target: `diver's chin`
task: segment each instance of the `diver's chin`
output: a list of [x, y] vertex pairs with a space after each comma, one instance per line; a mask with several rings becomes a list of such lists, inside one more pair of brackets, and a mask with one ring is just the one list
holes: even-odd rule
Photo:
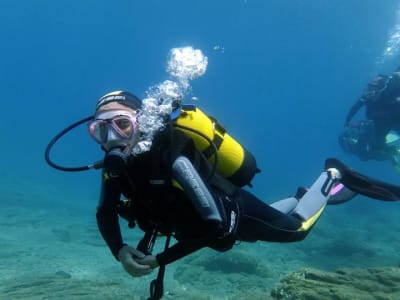
[[130, 144], [128, 142], [118, 141], [110, 141], [102, 145], [103, 149], [107, 152], [108, 152], [112, 150], [117, 148], [120, 149], [124, 149], [130, 147]]

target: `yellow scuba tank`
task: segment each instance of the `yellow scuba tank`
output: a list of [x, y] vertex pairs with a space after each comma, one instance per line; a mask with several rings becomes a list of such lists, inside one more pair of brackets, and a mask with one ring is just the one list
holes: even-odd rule
[[215, 163], [215, 155], [218, 155], [216, 170], [221, 175], [229, 180], [234, 184], [238, 186], [251, 185], [251, 181], [255, 174], [260, 171], [257, 167], [256, 161], [253, 155], [228, 134], [224, 128], [213, 118], [208, 116], [194, 105], [183, 105], [179, 116], [174, 121], [174, 126], [179, 130], [184, 132], [193, 139], [196, 148], [204, 154], [211, 163]]

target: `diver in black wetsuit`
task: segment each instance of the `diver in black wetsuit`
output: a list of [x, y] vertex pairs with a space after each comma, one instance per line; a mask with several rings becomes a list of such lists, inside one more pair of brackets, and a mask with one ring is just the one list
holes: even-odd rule
[[[327, 160], [325, 169], [309, 189], [300, 188], [295, 196], [268, 205], [246, 190], [233, 184], [212, 169], [211, 165], [202, 153], [196, 149], [192, 139], [183, 132], [167, 126], [154, 137], [150, 150], [133, 155], [132, 149], [137, 145], [140, 136], [137, 113], [141, 106], [141, 101], [131, 93], [118, 91], [105, 95], [98, 101], [94, 118], [89, 125], [90, 134], [100, 144], [105, 152], [101, 196], [96, 216], [99, 229], [111, 252], [131, 276], [142, 276], [151, 273], [156, 266], [161, 268], [203, 247], [210, 247], [219, 251], [230, 250], [236, 241], [253, 242], [257, 241], [290, 242], [303, 240], [322, 213], [328, 202], [338, 203], [348, 200], [357, 193], [384, 200], [398, 200], [400, 193], [397, 187], [373, 180], [353, 171], [334, 159]], [[120, 232], [119, 217], [128, 220], [130, 227], [137, 226], [144, 231], [145, 235], [136, 248], [126, 245]], [[153, 255], [151, 251], [155, 238], [160, 234], [174, 238], [177, 242], [169, 247], [168, 242], [163, 252]], [[340, 185], [345, 193], [335, 192]]]
[[[399, 168], [398, 153], [396, 148], [386, 142], [386, 136], [391, 131], [400, 132], [400, 70], [398, 69], [390, 75], [378, 75], [369, 83], [358, 100], [353, 105], [350, 109], [346, 117], [344, 129], [339, 136], [339, 143], [343, 150], [356, 155], [362, 160], [391, 160], [395, 168]], [[357, 121], [353, 121], [354, 117], [362, 107], [365, 107], [365, 120]]]

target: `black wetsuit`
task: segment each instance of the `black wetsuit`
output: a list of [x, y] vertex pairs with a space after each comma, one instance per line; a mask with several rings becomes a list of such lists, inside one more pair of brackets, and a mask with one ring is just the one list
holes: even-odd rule
[[[211, 166], [202, 154], [195, 149], [192, 141], [182, 133], [174, 131], [171, 148], [164, 135], [155, 139], [151, 150], [131, 159], [127, 172], [128, 176], [121, 176], [117, 178], [108, 178], [106, 169], [103, 174], [101, 198], [96, 215], [99, 229], [114, 256], [117, 257], [118, 252], [124, 244], [119, 225], [119, 216], [130, 221], [131, 226], [138, 225], [143, 231], [148, 232], [155, 229], [163, 234], [173, 234], [178, 243], [156, 256], [159, 264], [164, 265], [168, 264], [203, 247], [210, 247], [216, 250], [223, 251], [230, 249], [236, 240], [253, 242], [257, 240], [285, 242], [290, 242], [300, 240], [306, 236], [307, 232], [298, 230], [302, 222], [297, 218], [283, 213], [268, 205], [245, 190], [236, 187], [217, 175], [210, 180]], [[200, 214], [190, 198], [182, 189], [171, 185], [171, 164], [179, 156], [188, 158], [200, 175], [210, 192], [221, 217], [221, 221], [209, 220]], [[120, 201], [121, 194], [130, 199], [129, 203]]]
[[[371, 135], [369, 144], [372, 148], [372, 153], [376, 153], [376, 157], [370, 157], [379, 159], [382, 155], [382, 151], [386, 152], [389, 149], [385, 149], [386, 145], [386, 141], [385, 139], [390, 130], [394, 130], [400, 133], [400, 75], [396, 72], [390, 76], [386, 76], [382, 86], [376, 87], [369, 87], [365, 93], [368, 96], [361, 96], [351, 108], [346, 118], [345, 125], [348, 125], [353, 117], [364, 105], [366, 109], [366, 119], [374, 121], [374, 132], [372, 137]], [[371, 91], [375, 91], [372, 96]]]

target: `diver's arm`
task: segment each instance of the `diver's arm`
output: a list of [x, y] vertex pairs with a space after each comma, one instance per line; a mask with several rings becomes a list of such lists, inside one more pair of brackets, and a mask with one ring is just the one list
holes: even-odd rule
[[163, 252], [158, 254], [155, 256], [150, 254], [137, 260], [140, 264], [150, 266], [148, 267], [155, 268], [161, 266], [165, 266], [194, 252], [206, 246], [205, 242], [201, 240], [193, 240], [191, 241], [179, 242], [167, 249]]
[[190, 254], [202, 248], [207, 246], [208, 243], [203, 239], [199, 239], [197, 240], [190, 240], [180, 241], [169, 248], [163, 252], [156, 255], [156, 260], [159, 265], [165, 265], [169, 264]]
[[397, 102], [400, 95], [400, 72], [399, 71], [392, 73], [392, 74], [389, 78], [386, 84], [386, 88], [382, 91], [382, 97], [387, 97], [393, 101]]
[[358, 111], [365, 105], [365, 101], [363, 98], [359, 98], [353, 105], [350, 109], [346, 117], [345, 122], [345, 126], [348, 126], [351, 120]]
[[118, 252], [124, 245], [120, 229], [119, 220], [117, 209], [118, 204], [120, 199], [120, 191], [115, 183], [110, 180], [104, 179], [104, 173], [103, 175], [102, 186], [99, 204], [97, 209], [96, 216], [98, 227], [101, 234], [115, 258], [118, 259]]

